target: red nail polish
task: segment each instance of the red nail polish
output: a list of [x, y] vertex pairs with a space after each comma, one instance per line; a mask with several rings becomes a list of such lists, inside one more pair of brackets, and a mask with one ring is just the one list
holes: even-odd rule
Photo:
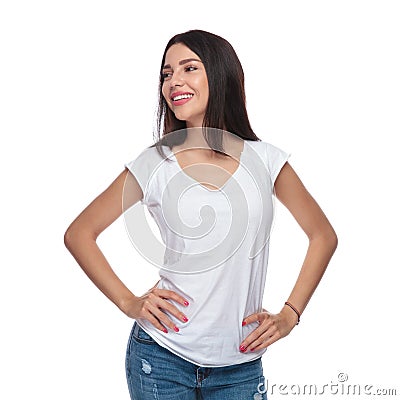
[[246, 322], [244, 320], [242, 323], [242, 326], [245, 326], [246, 324]]
[[184, 301], [184, 305], [187, 306], [189, 305], [189, 302], [188, 301]]
[[163, 329], [164, 333], [168, 333], [168, 330], [165, 328]]
[[175, 326], [174, 328], [175, 332], [179, 332], [179, 328]]
[[242, 345], [239, 347], [239, 348], [241, 352], [242, 352], [246, 351], [246, 347]]
[[251, 348], [250, 351], [254, 351], [254, 348]]
[[182, 319], [185, 323], [186, 322], [188, 321], [188, 318], [184, 316]]

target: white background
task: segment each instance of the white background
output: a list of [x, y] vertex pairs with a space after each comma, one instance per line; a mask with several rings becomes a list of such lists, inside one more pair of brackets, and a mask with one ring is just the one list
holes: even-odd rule
[[[398, 369], [392, 367], [399, 357], [399, 301], [396, 292], [399, 280], [398, 150], [400, 94], [400, 4], [396, 1], [304, 1], [254, 2], [220, 1], [174, 2], [81, 1], [3, 1], [0, 7], [1, 195], [1, 295], [0, 392], [1, 399], [129, 399], [125, 378], [124, 361], [126, 344], [133, 321], [124, 315], [92, 284], [64, 246], [63, 234], [74, 218], [115, 179], [127, 163], [152, 142], [159, 66], [165, 45], [172, 35], [191, 29], [204, 29], [226, 38], [236, 50], [245, 70], [248, 110], [253, 129], [260, 138], [292, 153], [291, 163], [327, 215], [339, 236], [339, 247], [299, 324], [289, 336], [272, 345], [263, 358], [264, 373], [270, 384], [336, 384], [338, 372], [348, 373], [349, 383], [398, 388]], [[279, 312], [295, 281], [308, 245], [305, 236], [285, 208], [279, 206], [271, 243], [271, 253], [264, 304], [271, 312]], [[113, 267], [135, 294], [141, 295], [157, 281], [158, 270], [145, 262], [130, 243], [122, 216], [99, 237], [98, 244]], [[269, 398], [289, 398], [276, 390]]]

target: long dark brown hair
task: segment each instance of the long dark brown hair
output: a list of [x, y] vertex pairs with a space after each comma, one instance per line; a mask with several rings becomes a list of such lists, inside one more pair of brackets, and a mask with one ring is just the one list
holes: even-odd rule
[[[186, 122], [177, 119], [169, 107], [163, 95], [162, 90], [164, 79], [163, 68], [167, 51], [172, 45], [180, 43], [186, 46], [200, 58], [205, 68], [207, 76], [209, 89], [209, 97], [203, 123], [203, 135], [211, 149], [224, 154], [222, 146], [222, 132], [227, 131], [243, 139], [257, 141], [261, 141], [252, 130], [247, 113], [243, 69], [235, 51], [228, 41], [217, 35], [201, 30], [190, 30], [184, 33], [178, 34], [171, 38], [167, 44], [163, 55], [160, 68], [157, 119], [155, 137], [157, 141], [151, 147], [156, 147], [161, 156], [166, 157], [160, 146], [165, 145], [169, 147], [183, 143], [187, 136], [185, 132]], [[170, 134], [179, 130], [177, 134]], [[217, 128], [210, 130], [206, 128]]]

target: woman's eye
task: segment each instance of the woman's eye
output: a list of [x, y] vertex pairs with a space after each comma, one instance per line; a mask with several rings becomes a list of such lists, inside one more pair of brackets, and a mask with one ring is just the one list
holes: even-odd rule
[[193, 71], [198, 69], [194, 66], [188, 66], [184, 69], [187, 71]]
[[[174, 74], [170, 71], [168, 72], [163, 72], [162, 75], [163, 80], [169, 79]], [[191, 72], [197, 70], [198, 68], [194, 66], [186, 66], [184, 70], [187, 72]]]

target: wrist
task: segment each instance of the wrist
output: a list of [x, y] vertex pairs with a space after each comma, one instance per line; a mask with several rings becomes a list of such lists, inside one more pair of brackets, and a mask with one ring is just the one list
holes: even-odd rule
[[281, 312], [293, 325], [294, 326], [299, 324], [300, 320], [300, 314], [296, 307], [291, 304], [292, 303], [286, 302], [282, 308]]
[[134, 304], [136, 303], [137, 299], [138, 298], [134, 295], [132, 294], [128, 297], [121, 298], [117, 305], [118, 307], [123, 313], [132, 318], [136, 318], [133, 315]]

